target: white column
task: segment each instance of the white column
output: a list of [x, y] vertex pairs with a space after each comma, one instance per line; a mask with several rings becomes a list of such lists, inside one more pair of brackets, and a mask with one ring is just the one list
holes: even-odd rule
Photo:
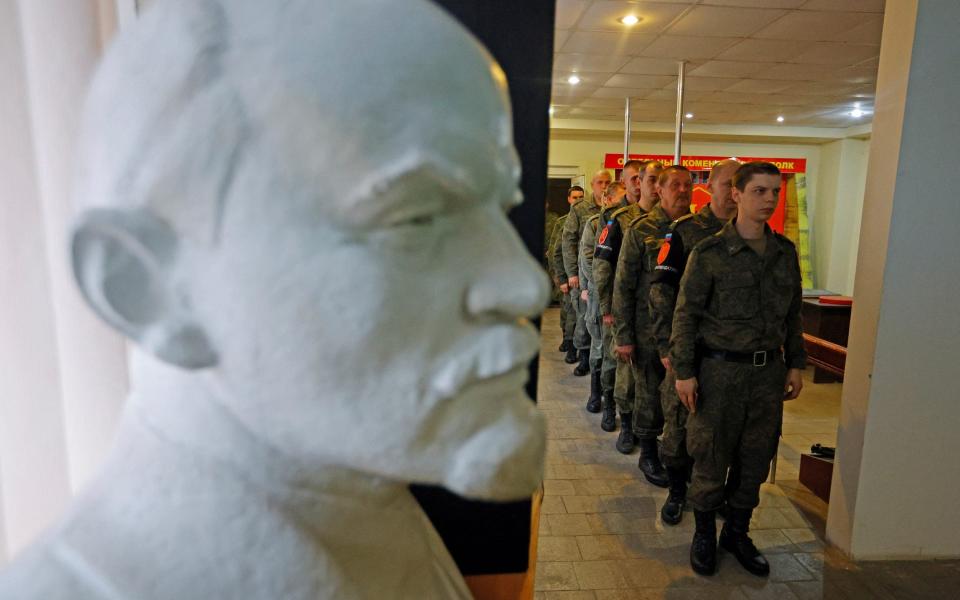
[[101, 50], [100, 3], [93, 0], [20, 0], [20, 21], [22, 30], [38, 189], [43, 210], [60, 373], [67, 452], [71, 486], [74, 491], [84, 484], [108, 451], [127, 388], [125, 345], [121, 337], [104, 326], [85, 305], [74, 284], [69, 263], [68, 232], [73, 213], [71, 192], [75, 169], [75, 150], [83, 99]]
[[66, 505], [70, 494], [61, 402], [61, 387], [43, 218], [37, 185], [19, 13], [15, 0], [0, 0], [0, 120], [0, 491], [4, 539], [0, 559], [12, 555], [52, 521]]
[[960, 3], [944, 0], [892, 0], [887, 2], [857, 269], [848, 358], [843, 394], [838, 450], [827, 527], [827, 538], [857, 559], [958, 557], [960, 550], [956, 519], [960, 508], [960, 482], [956, 467], [960, 453], [960, 396], [954, 379], [960, 346], [960, 320], [956, 306], [960, 293], [960, 208], [952, 176], [960, 125], [954, 101], [960, 94], [956, 60], [960, 53]]

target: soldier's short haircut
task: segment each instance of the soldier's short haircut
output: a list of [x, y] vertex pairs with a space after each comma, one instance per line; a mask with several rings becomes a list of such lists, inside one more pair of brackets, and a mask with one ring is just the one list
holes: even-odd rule
[[692, 177], [691, 173], [689, 169], [681, 165], [671, 165], [662, 170], [658, 177], [658, 185], [665, 185], [667, 182], [671, 173], [679, 172], [686, 173]]
[[583, 188], [580, 186], [576, 186], [576, 185], [569, 188], [567, 193], [567, 197], [571, 196], [573, 192], [578, 191], [582, 193], [585, 193]]
[[618, 191], [625, 189], [625, 185], [620, 181], [616, 181], [610, 183], [605, 192], [604, 196], [608, 198], [612, 198]]
[[646, 166], [650, 161], [645, 160], [631, 159], [626, 162], [623, 167], [623, 171], [628, 168], [635, 169], [639, 172], [643, 172]]
[[722, 160], [714, 164], [711, 168], [708, 178], [708, 183], [712, 182], [716, 177], [718, 172], [730, 166], [735, 165], [738, 167], [744, 163], [742, 163], [735, 159], [728, 159]]
[[780, 176], [781, 174], [780, 170], [772, 163], [760, 161], [746, 162], [738, 168], [733, 177], [732, 183], [739, 191], [743, 192], [746, 186], [754, 175], [762, 174]]

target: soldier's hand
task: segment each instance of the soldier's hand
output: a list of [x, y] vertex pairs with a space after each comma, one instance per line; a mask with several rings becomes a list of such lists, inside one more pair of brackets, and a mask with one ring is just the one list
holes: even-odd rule
[[667, 372], [672, 372], [672, 364], [669, 357], [663, 357], [659, 359], [661, 363]]
[[614, 352], [617, 357], [619, 361], [627, 362], [632, 364], [632, 360], [634, 351], [634, 345], [619, 345], [614, 347]]
[[609, 327], [613, 326], [614, 322], [614, 319], [612, 314], [606, 314], [602, 316], [602, 321], [603, 325], [605, 325]]
[[678, 379], [675, 385], [679, 398], [685, 407], [692, 413], [696, 412], [698, 382], [696, 376], [688, 379], [682, 380]]
[[580, 287], [579, 277], [578, 276], [568, 277], [568, 285], [572, 288], [579, 289]]
[[588, 290], [584, 289], [583, 291], [582, 289], [580, 296], [581, 300], [586, 301], [588, 300]]
[[561, 283], [559, 287], [560, 291], [565, 294], [569, 293], [569, 287], [567, 283]]
[[788, 370], [784, 387], [784, 400], [787, 401], [792, 400], [798, 397], [803, 386], [802, 371], [794, 368]]

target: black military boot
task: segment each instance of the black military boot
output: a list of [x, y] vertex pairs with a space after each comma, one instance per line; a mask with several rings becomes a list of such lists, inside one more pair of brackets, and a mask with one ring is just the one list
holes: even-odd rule
[[632, 425], [632, 412], [620, 412], [621, 428], [616, 444], [616, 449], [623, 454], [629, 454], [633, 451], [636, 441]]
[[600, 369], [598, 368], [591, 372], [591, 387], [590, 396], [586, 405], [586, 410], [591, 413], [600, 413], [602, 403], [601, 394]]
[[669, 482], [669, 494], [660, 512], [662, 521], [669, 525], [676, 525], [681, 522], [685, 503], [685, 499], [687, 487], [687, 468], [669, 468], [668, 466], [667, 471]]
[[735, 556], [742, 566], [751, 573], [758, 576], [768, 576], [770, 570], [769, 563], [757, 549], [747, 534], [749, 530], [749, 525], [752, 514], [752, 509], [744, 509], [729, 507], [727, 519], [722, 529], [720, 537], [720, 546]]
[[589, 350], [579, 350], [579, 365], [574, 369], [573, 374], [576, 376], [584, 376], [590, 373], [591, 371], [589, 363]]
[[568, 364], [572, 364], [577, 363], [579, 359], [577, 350], [572, 343], [571, 343], [567, 351], [564, 361]]
[[559, 352], [568, 352], [572, 345], [572, 340], [564, 338], [562, 342], [558, 349]]
[[602, 397], [602, 411], [603, 413], [600, 426], [603, 431], [612, 432], [616, 430], [616, 405], [611, 393], [605, 393]]
[[716, 570], [717, 536], [716, 532], [715, 511], [700, 511], [694, 510], [696, 528], [691, 545], [690, 554], [690, 560], [691, 566], [696, 573], [703, 575], [713, 575]]
[[641, 448], [641, 455], [639, 460], [638, 467], [643, 473], [646, 479], [652, 484], [659, 487], [666, 488], [669, 486], [669, 482], [667, 472], [662, 463], [659, 456], [659, 450], [656, 438], [640, 439], [639, 444]]

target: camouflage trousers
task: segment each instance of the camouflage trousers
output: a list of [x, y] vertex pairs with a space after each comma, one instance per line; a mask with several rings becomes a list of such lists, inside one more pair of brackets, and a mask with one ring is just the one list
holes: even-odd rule
[[687, 451], [694, 461], [692, 481], [687, 498], [692, 508], [703, 511], [714, 510], [721, 506], [725, 498], [724, 488], [729, 467], [739, 461], [739, 482], [726, 492], [726, 499], [732, 508], [753, 509], [759, 504], [759, 487], [767, 479], [770, 463], [775, 454], [781, 429], [783, 410], [783, 398], [786, 367], [782, 360], [773, 360], [763, 367], [706, 358], [702, 362], [698, 373], [699, 393], [697, 409], [687, 420]]
[[616, 358], [613, 354], [613, 334], [612, 327], [602, 324], [602, 317], [601, 319], [602, 350], [601, 375], [601, 386], [604, 398], [604, 402], [614, 402], [616, 379], [616, 375], [618, 362]]
[[680, 401], [675, 388], [675, 374], [671, 371], [665, 375], [660, 391], [661, 406], [664, 419], [664, 424], [662, 437], [661, 456], [665, 465], [670, 468], [686, 468], [690, 463], [690, 458], [686, 449], [686, 425], [689, 412]]
[[580, 298], [581, 288], [570, 289], [569, 295], [575, 311], [575, 325], [573, 337], [573, 342], [576, 349], [589, 351], [590, 347], [590, 335], [586, 327], [585, 319], [587, 302]]
[[613, 352], [615, 345], [611, 339], [609, 354], [611, 358], [616, 364], [615, 371], [615, 377], [614, 398], [619, 412], [623, 413], [627, 412], [632, 413], [635, 408], [635, 383], [634, 368], [632, 364], [619, 360]]
[[561, 294], [561, 301], [560, 322], [563, 333], [563, 340], [572, 340], [575, 332], [576, 317], [569, 292], [566, 294]]
[[589, 359], [591, 370], [596, 370], [601, 368], [604, 349], [600, 314], [598, 301], [594, 290], [589, 290], [585, 318], [585, 325], [590, 336], [590, 350]]
[[665, 375], [665, 370], [656, 353], [638, 348], [634, 358], [633, 369], [635, 385], [635, 405], [633, 425], [634, 432], [639, 439], [655, 439], [662, 433], [664, 424], [664, 417], [661, 405], [660, 387]]

